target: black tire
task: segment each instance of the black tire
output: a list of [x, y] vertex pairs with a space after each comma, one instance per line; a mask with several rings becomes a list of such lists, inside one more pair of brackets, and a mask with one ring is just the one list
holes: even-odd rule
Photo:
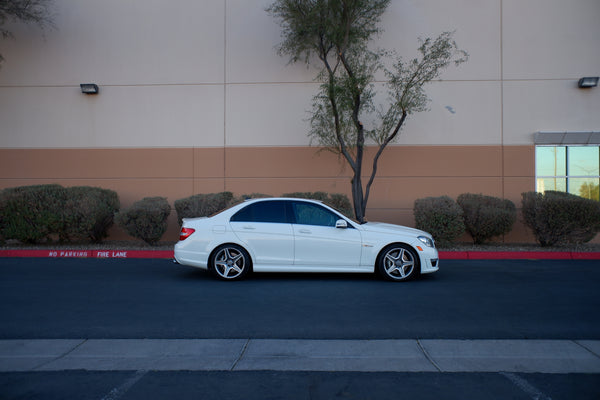
[[377, 269], [379, 273], [384, 279], [392, 281], [406, 281], [414, 278], [420, 274], [420, 260], [415, 250], [409, 246], [402, 244], [392, 244], [383, 249], [377, 260]]
[[229, 281], [239, 280], [245, 277], [248, 272], [250, 271], [252, 264], [251, 258], [246, 250], [239, 246], [234, 244], [225, 244], [215, 249], [209, 261], [209, 266], [212, 273], [219, 279]]

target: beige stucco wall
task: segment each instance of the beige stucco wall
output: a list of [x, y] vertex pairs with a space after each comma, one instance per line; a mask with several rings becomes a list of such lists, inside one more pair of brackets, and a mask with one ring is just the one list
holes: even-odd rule
[[[31, 26], [12, 26], [17, 40], [2, 40], [2, 54], [7, 58], [0, 71], [0, 118], [2, 122], [0, 148], [140, 147], [299, 146], [308, 145], [306, 113], [315, 92], [314, 71], [302, 65], [285, 66], [288, 61], [278, 56], [274, 49], [279, 40], [279, 27], [264, 10], [270, 1], [222, 0], [192, 0], [128, 2], [55, 0], [54, 9], [56, 28], [43, 33]], [[581, 76], [599, 75], [600, 53], [595, 51], [600, 33], [600, 3], [595, 0], [552, 1], [546, 0], [394, 0], [382, 22], [385, 31], [377, 43], [409, 57], [415, 54], [417, 37], [433, 36], [445, 30], [456, 30], [456, 41], [470, 53], [470, 61], [457, 68], [449, 68], [440, 81], [430, 84], [431, 111], [410, 118], [399, 143], [418, 145], [487, 145], [492, 144], [531, 145], [533, 133], [539, 130], [596, 130], [600, 124], [600, 90], [578, 90], [575, 83]], [[94, 82], [100, 86], [100, 96], [86, 96], [80, 93], [79, 83]]]

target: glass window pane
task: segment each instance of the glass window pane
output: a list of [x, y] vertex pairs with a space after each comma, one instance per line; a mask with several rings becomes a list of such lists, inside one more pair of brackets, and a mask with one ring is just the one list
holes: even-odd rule
[[552, 147], [538, 146], [536, 149], [536, 176], [566, 176], [566, 148], [563, 146]]
[[285, 203], [281, 201], [265, 201], [248, 205], [244, 208], [236, 213], [230, 220], [234, 222], [264, 222], [287, 223], [286, 211]]
[[285, 223], [287, 222], [286, 220], [285, 203], [281, 201], [270, 201], [266, 202], [260, 202], [255, 204], [254, 213], [254, 217], [255, 221], [260, 222]]
[[327, 226], [334, 227], [337, 220], [337, 216], [326, 209], [315, 204], [295, 202], [294, 207], [295, 216], [296, 220], [296, 224], [308, 225]]
[[600, 179], [596, 178], [569, 178], [569, 193], [577, 195], [586, 198], [596, 200], [600, 200], [599, 193]]
[[252, 222], [253, 220], [252, 206], [248, 206], [238, 211], [235, 215], [234, 214], [230, 220], [230, 221], [235, 222]]
[[566, 178], [537, 178], [537, 184], [536, 191], [542, 193], [547, 190], [560, 191], [566, 191]]
[[570, 176], [596, 176], [600, 175], [599, 162], [599, 147], [595, 146], [583, 146], [581, 147], [568, 147], [568, 154], [569, 166], [568, 170]]

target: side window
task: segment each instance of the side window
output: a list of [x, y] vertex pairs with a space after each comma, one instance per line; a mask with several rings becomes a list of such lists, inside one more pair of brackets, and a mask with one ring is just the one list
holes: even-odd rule
[[293, 205], [295, 220], [297, 224], [308, 225], [326, 226], [335, 227], [336, 221], [340, 218], [335, 214], [326, 209], [315, 204], [299, 202], [294, 202]]
[[248, 205], [233, 215], [230, 221], [235, 222], [258, 222], [281, 223], [289, 223], [286, 213], [286, 206], [285, 202], [279, 201], [263, 201]]

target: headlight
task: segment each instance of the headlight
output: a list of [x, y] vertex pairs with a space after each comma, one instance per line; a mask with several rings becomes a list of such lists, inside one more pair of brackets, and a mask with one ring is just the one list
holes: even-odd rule
[[434, 247], [434, 243], [432, 239], [428, 237], [424, 236], [418, 236], [418, 239], [424, 244], [428, 247]]

